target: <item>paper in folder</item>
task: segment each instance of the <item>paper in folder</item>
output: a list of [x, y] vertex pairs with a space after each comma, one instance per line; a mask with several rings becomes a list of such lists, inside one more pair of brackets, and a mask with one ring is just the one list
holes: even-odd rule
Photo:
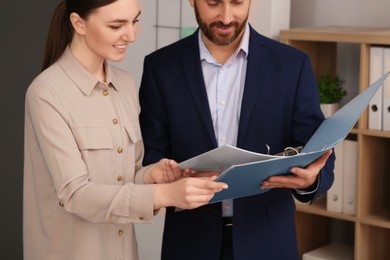
[[222, 146], [182, 162], [178, 165], [182, 168], [191, 168], [198, 171], [220, 171], [221, 175], [215, 180], [227, 183], [229, 188], [220, 192], [216, 193], [209, 203], [213, 203], [228, 199], [232, 199], [259, 194], [267, 191], [267, 189], [259, 189], [260, 185], [271, 176], [292, 174], [288, 170], [293, 167], [305, 167], [325, 153], [345, 138], [358, 120], [371, 99], [382, 84], [390, 72], [388, 72], [352, 100], [331, 116], [325, 119], [299, 154], [288, 156], [281, 156], [256, 153], [230, 146]]

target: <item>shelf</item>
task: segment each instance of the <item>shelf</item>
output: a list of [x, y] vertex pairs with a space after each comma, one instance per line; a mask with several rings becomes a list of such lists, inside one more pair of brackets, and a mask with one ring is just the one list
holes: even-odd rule
[[301, 204], [297, 203], [296, 206], [296, 210], [299, 212], [312, 214], [321, 216], [326, 217], [353, 222], [357, 220], [355, 216], [348, 215], [341, 213], [326, 210], [326, 200], [327, 199], [323, 198], [310, 205]]
[[[377, 131], [368, 129], [368, 114], [366, 110], [350, 133], [355, 135], [358, 143], [358, 165], [356, 194], [356, 216], [326, 210], [326, 196], [311, 205], [296, 203], [296, 219], [298, 246], [300, 254], [324, 245], [335, 240], [331, 231], [335, 226], [335, 222], [340, 222], [353, 230], [344, 232], [351, 235], [355, 246], [354, 260], [389, 259], [390, 255], [390, 161], [390, 131]], [[280, 41], [292, 46], [308, 54], [315, 74], [318, 80], [324, 72], [328, 72], [332, 75], [336, 74], [337, 55], [342, 56], [344, 43], [349, 44], [357, 44], [360, 49], [359, 58], [359, 84], [357, 92], [362, 92], [369, 85], [370, 59], [370, 47], [375, 46], [390, 46], [390, 28], [335, 27], [301, 28], [282, 30], [280, 34]]]
[[[324, 246], [332, 242], [343, 243], [353, 245], [354, 241], [355, 231], [355, 223], [349, 220], [339, 219], [333, 218], [331, 217], [313, 214], [307, 214], [302, 211], [297, 211], [296, 216], [297, 230], [297, 234], [299, 253], [301, 255], [306, 252], [310, 251], [319, 247]], [[305, 208], [310, 208], [307, 206], [302, 206]], [[334, 238], [337, 236], [337, 239]], [[304, 223], [303, 225], [300, 223]]]
[[[377, 225], [376, 221], [383, 227], [390, 227], [390, 213], [388, 209], [390, 208], [390, 192], [388, 187], [390, 186], [390, 162], [389, 158], [390, 144], [390, 138], [385, 138], [382, 136], [365, 135], [360, 138], [361, 142], [360, 158], [360, 167], [358, 187], [359, 215], [367, 224], [371, 223]], [[378, 133], [381, 131], [374, 131], [370, 130], [369, 133]], [[381, 223], [387, 220], [387, 224]], [[365, 221], [370, 220], [370, 222]]]
[[350, 134], [359, 134], [360, 132], [360, 130], [356, 128], [352, 128], [354, 129], [351, 129]]
[[371, 215], [364, 217], [361, 218], [359, 222], [360, 222], [363, 224], [388, 229], [389, 229], [390, 232], [390, 210], [384, 210], [384, 211], [376, 215]]
[[359, 133], [363, 134], [363, 135], [375, 137], [390, 138], [390, 131], [385, 131], [375, 130], [363, 129], [365, 130], [360, 130]]
[[390, 28], [373, 28], [355, 27], [333, 26], [328, 26], [326, 27], [312, 27], [283, 30], [280, 33], [280, 40], [284, 42], [288, 42], [296, 40], [299, 41], [310, 41], [327, 42], [350, 43], [363, 43], [381, 45], [381, 44], [388, 45], [390, 42]]
[[390, 230], [376, 227], [370, 225], [360, 224], [357, 229], [358, 233], [356, 234], [357, 238], [357, 244], [355, 244], [355, 258], [371, 260], [371, 259], [380, 260], [388, 260], [390, 255], [390, 248], [389, 244], [390, 238]]

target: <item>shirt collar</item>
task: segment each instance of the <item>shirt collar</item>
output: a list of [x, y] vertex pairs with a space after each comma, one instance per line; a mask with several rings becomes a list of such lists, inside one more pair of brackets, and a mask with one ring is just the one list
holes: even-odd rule
[[[237, 57], [238, 56], [240, 52], [242, 52], [244, 56], [242, 57], [245, 59], [247, 58], [249, 51], [250, 28], [248, 23], [246, 23], [243, 36], [239, 45], [233, 56]], [[200, 52], [200, 58], [201, 60], [205, 60], [209, 62], [215, 62], [215, 60], [207, 48], [201, 36], [202, 32], [203, 31], [199, 30], [198, 37]]]
[[112, 79], [112, 73], [111, 68], [105, 60], [104, 65], [106, 73], [107, 83], [105, 84], [100, 82], [83, 67], [74, 56], [70, 49], [68, 45], [60, 58], [58, 62], [59, 64], [65, 72], [77, 86], [85, 95], [90, 95], [93, 89], [97, 86], [104, 84], [104, 85], [113, 87], [116, 91], [117, 90], [114, 83], [116, 79]]

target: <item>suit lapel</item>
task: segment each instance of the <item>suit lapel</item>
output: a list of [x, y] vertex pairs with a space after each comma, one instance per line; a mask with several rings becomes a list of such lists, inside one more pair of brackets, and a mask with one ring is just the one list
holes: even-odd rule
[[247, 130], [252, 112], [256, 103], [256, 100], [261, 88], [263, 87], [263, 82], [264, 74], [266, 71], [266, 65], [268, 56], [268, 52], [265, 46], [264, 40], [263, 42], [260, 36], [251, 28], [250, 40], [249, 47], [249, 53], [247, 66], [247, 70], [244, 89], [240, 118], [238, 135], [237, 142], [237, 146], [240, 147], [244, 140], [245, 134]]
[[210, 137], [210, 139], [214, 147], [217, 147], [217, 143], [215, 137], [212, 120], [210, 113], [210, 110], [202, 71], [201, 67], [199, 50], [198, 37], [198, 30], [191, 36], [190, 36], [187, 42], [188, 44], [182, 49], [181, 56], [182, 62], [183, 72], [185, 76], [189, 90], [194, 100], [194, 103], [199, 113], [201, 119]]

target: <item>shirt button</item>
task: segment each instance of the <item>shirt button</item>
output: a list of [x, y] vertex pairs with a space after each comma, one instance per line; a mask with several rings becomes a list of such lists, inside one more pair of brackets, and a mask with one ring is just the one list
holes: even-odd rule
[[114, 125], [118, 124], [118, 119], [113, 119], [113, 123]]
[[61, 201], [60, 200], [59, 205], [62, 207], [64, 207], [64, 203]]
[[123, 151], [123, 150], [120, 146], [117, 150], [118, 153], [122, 153]]
[[220, 103], [221, 105], [225, 105], [226, 103], [226, 101], [225, 100], [221, 100]]
[[119, 229], [121, 230], [118, 230], [118, 236], [122, 236], [123, 234], [123, 230]]
[[145, 219], [143, 217], [139, 217], [139, 220], [143, 221]]
[[120, 182], [124, 179], [123, 178], [122, 176], [118, 176], [117, 179], [118, 182]]
[[108, 94], [108, 90], [103, 90], [102, 94], [105, 96], [109, 95]]
[[219, 139], [223, 142], [227, 141], [226, 140], [226, 137], [223, 136]]

